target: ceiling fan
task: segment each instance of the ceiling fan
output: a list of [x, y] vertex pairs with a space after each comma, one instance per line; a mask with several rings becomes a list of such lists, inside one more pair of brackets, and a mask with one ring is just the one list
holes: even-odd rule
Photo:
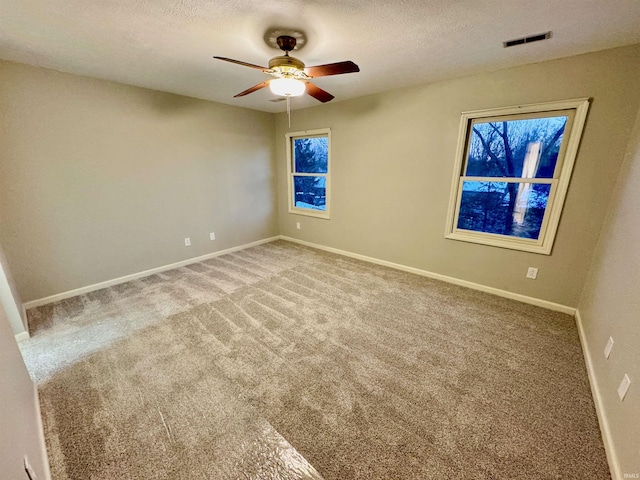
[[270, 59], [268, 68], [237, 60], [223, 57], [215, 56], [213, 58], [257, 69], [274, 77], [273, 79], [259, 83], [234, 96], [239, 97], [247, 95], [268, 86], [274, 94], [286, 97], [299, 96], [306, 93], [323, 103], [333, 100], [334, 96], [309, 81], [313, 78], [349, 73], [360, 72], [359, 68], [353, 61], [347, 61], [308, 67], [299, 59], [289, 56], [289, 52], [295, 49], [296, 43], [296, 38], [288, 35], [282, 35], [277, 37], [276, 43], [280, 49], [284, 51], [284, 55], [277, 56]]

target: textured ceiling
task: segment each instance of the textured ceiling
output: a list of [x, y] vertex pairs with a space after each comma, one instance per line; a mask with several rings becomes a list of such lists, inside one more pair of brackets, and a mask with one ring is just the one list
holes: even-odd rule
[[[360, 73], [316, 79], [315, 84], [335, 95], [334, 102], [396, 88], [640, 42], [640, 0], [281, 0], [0, 0], [0, 58], [8, 60], [270, 112], [284, 111], [284, 102], [271, 102], [275, 97], [266, 89], [235, 100], [232, 95], [269, 78], [259, 71], [211, 59], [214, 54], [263, 65], [280, 52], [265, 44], [264, 35], [271, 28], [300, 30], [306, 34], [308, 43], [294, 54], [309, 66], [351, 59], [361, 67]], [[551, 40], [505, 49], [502, 41], [553, 30]], [[306, 96], [292, 100], [292, 108], [305, 108], [319, 103]]]

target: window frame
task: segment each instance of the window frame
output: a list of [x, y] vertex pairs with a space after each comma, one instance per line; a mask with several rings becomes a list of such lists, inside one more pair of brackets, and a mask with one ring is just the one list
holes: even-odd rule
[[[331, 187], [331, 128], [323, 128], [321, 129], [307, 130], [295, 132], [289, 132], [285, 134], [287, 158], [288, 207], [289, 213], [308, 216], [325, 219], [330, 219]], [[294, 155], [294, 140], [298, 138], [313, 138], [316, 137], [327, 137], [327, 173], [311, 173], [295, 172]], [[325, 177], [325, 210], [317, 210], [299, 207], [295, 206], [294, 193], [294, 178], [298, 176]]]
[[[550, 255], [553, 246], [583, 131], [589, 106], [589, 98], [579, 98], [570, 100], [549, 102], [508, 107], [462, 112], [451, 187], [445, 234], [444, 238], [541, 254]], [[508, 117], [513, 119], [540, 118], [556, 116], [563, 111], [570, 111], [553, 178], [499, 177], [476, 177], [464, 175], [466, 168], [471, 139], [471, 129], [473, 124], [479, 120], [490, 121], [498, 117]], [[551, 188], [538, 239], [533, 239], [461, 229], [457, 227], [464, 180], [470, 181], [515, 182], [519, 184], [530, 183], [549, 183]]]

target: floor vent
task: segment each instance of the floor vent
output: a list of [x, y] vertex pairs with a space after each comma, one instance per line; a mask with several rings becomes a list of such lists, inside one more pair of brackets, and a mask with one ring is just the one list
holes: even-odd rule
[[551, 31], [543, 33], [521, 38], [503, 42], [504, 48], [540, 41], [548, 39], [551, 37]]

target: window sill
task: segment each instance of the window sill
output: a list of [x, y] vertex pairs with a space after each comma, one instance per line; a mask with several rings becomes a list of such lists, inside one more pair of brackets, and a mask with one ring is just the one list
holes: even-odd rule
[[539, 254], [551, 255], [551, 246], [546, 246], [533, 240], [521, 239], [496, 235], [479, 234], [454, 232], [446, 235], [446, 239], [461, 241], [502, 248], [510, 249]]
[[290, 206], [289, 211], [290, 215], [291, 214], [307, 216], [324, 219], [330, 219], [329, 212], [325, 211], [306, 209], [291, 207]]

